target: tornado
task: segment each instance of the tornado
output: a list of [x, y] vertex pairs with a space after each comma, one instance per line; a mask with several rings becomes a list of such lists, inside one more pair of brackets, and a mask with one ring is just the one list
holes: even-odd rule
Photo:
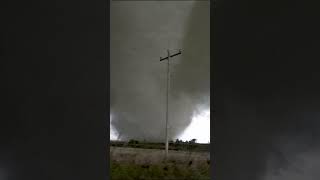
[[111, 6], [111, 22], [110, 63], [110, 111], [112, 119], [110, 125], [116, 132], [119, 139], [124, 140], [132, 139], [154, 141], [164, 141], [165, 137], [166, 88], [166, 62], [160, 61], [160, 57], [165, 57], [167, 49], [174, 52], [181, 48], [182, 54], [173, 58], [170, 63], [171, 76], [169, 98], [169, 139], [176, 139], [189, 125], [194, 115], [210, 108], [210, 18], [210, 1], [167, 1], [163, 2], [157, 1], [150, 2], [146, 1], [136, 2], [112, 1]]

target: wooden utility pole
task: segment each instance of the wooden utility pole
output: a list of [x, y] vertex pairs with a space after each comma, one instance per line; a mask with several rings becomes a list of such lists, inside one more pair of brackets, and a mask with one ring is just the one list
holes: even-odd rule
[[163, 58], [160, 57], [160, 61], [167, 60], [167, 81], [166, 98], [166, 120], [165, 139], [165, 157], [167, 160], [168, 154], [169, 145], [168, 142], [168, 127], [169, 109], [169, 98], [170, 80], [170, 58], [178, 55], [181, 54], [181, 50], [180, 49], [178, 53], [171, 55], [170, 56], [170, 52], [171, 51], [167, 50], [167, 57]]

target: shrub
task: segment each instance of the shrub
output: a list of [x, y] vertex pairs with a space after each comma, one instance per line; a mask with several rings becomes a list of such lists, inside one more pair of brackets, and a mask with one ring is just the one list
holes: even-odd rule
[[139, 144], [139, 141], [132, 139], [130, 140], [129, 140], [128, 144], [131, 145], [135, 144]]

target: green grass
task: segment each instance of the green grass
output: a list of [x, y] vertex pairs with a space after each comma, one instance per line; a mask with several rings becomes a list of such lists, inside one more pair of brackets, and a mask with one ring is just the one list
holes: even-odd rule
[[210, 180], [210, 163], [203, 163], [193, 166], [188, 163], [184, 164], [169, 163], [149, 164], [142, 165], [131, 163], [127, 163], [111, 162], [111, 180], [169, 180]]

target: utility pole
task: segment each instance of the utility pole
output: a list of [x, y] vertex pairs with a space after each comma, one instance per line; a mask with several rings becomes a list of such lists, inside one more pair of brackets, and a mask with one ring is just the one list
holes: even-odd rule
[[163, 58], [160, 57], [160, 61], [167, 60], [167, 81], [166, 98], [166, 125], [165, 134], [166, 138], [165, 147], [165, 157], [167, 160], [168, 154], [168, 146], [169, 148], [168, 139], [168, 126], [169, 110], [169, 97], [170, 81], [170, 58], [178, 55], [181, 54], [181, 50], [180, 49], [178, 53], [171, 55], [170, 56], [170, 52], [171, 51], [167, 50], [167, 57]]

